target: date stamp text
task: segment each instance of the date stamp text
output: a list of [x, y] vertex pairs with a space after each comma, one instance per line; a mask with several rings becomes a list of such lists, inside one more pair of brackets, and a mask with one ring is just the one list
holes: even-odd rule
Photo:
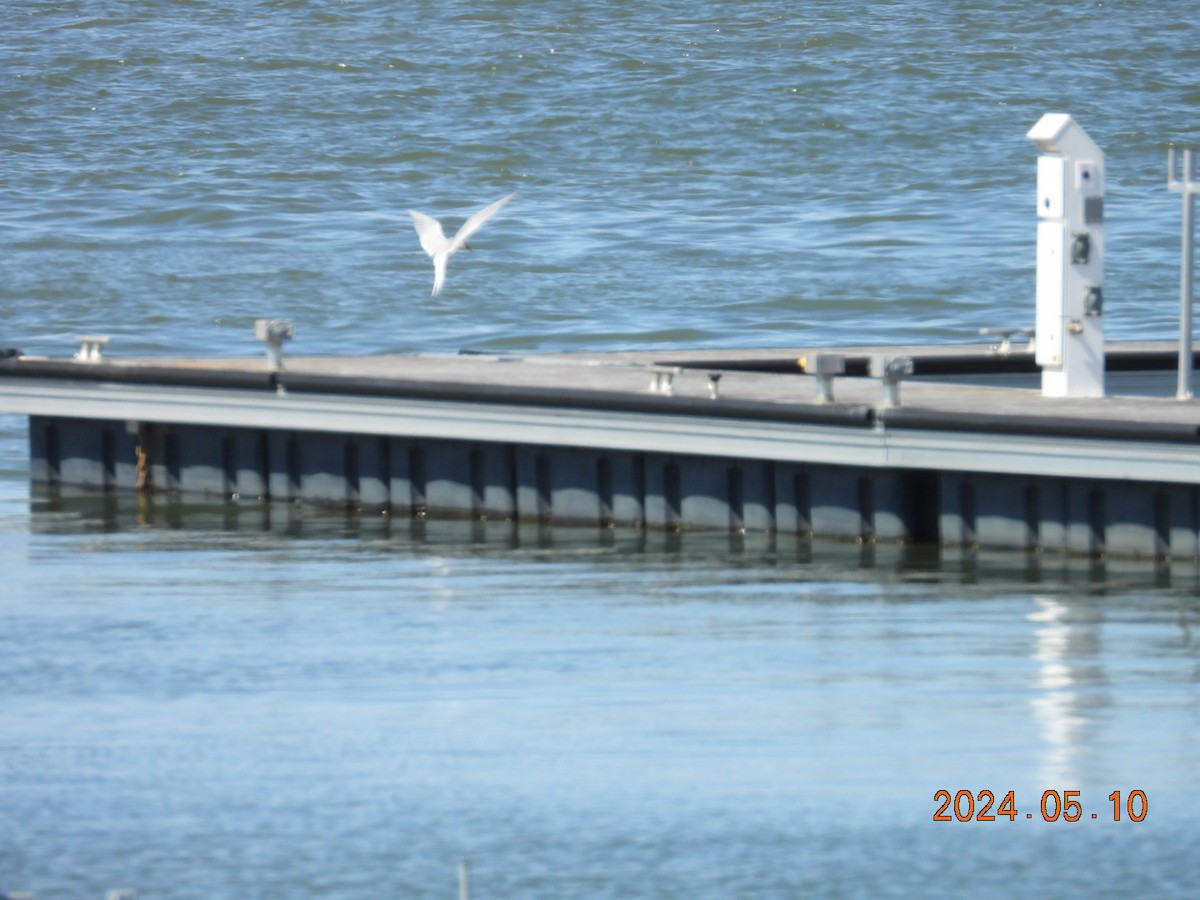
[[985, 789], [977, 791], [940, 789], [934, 793], [934, 802], [938, 805], [933, 815], [934, 822], [991, 822], [1006, 819], [1010, 822], [1038, 817], [1047, 822], [1094, 820], [1143, 822], [1148, 814], [1148, 800], [1145, 792], [1137, 789], [1126, 792], [1115, 790], [1107, 796], [1108, 803], [1091, 810], [1085, 809], [1080, 790], [1045, 790], [1041, 796], [1040, 803], [1033, 809], [1018, 806], [1014, 790], [1010, 790], [1001, 797], [998, 804], [995, 792]]

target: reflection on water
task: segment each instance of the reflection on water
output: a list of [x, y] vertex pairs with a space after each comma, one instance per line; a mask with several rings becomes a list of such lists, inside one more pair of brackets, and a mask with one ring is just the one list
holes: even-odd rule
[[1026, 617], [1036, 625], [1033, 656], [1038, 665], [1031, 708], [1041, 729], [1044, 746], [1040, 780], [1047, 789], [1060, 789], [1080, 782], [1079, 757], [1093, 741], [1097, 710], [1111, 703], [1106, 688], [1108, 678], [1103, 665], [1102, 647], [1103, 609], [1094, 603], [1067, 602], [1054, 597], [1034, 596], [1038, 609]]
[[[929, 895], [933, 883], [960, 895], [1052, 882], [1081, 895], [1136, 884], [1159, 896], [1189, 879], [1197, 757], [1190, 722], [1200, 721], [1200, 663], [1193, 637], [1200, 614], [1195, 567], [719, 533], [669, 533], [456, 520], [393, 519], [284, 504], [196, 504], [175, 498], [62, 493], [0, 498], [0, 560], [7, 579], [0, 605], [0, 684], [5, 685], [0, 771], [8, 802], [0, 808], [0, 866], [48, 895], [87, 896], [98, 879], [165, 896], [202, 896], [176, 889], [182, 853], [199, 855], [247, 896], [316, 896], [329, 878], [372, 882], [351, 896], [431, 896], [460, 856], [469, 856], [480, 896], [772, 896], [847, 895]], [[1016, 792], [1020, 823], [931, 822], [936, 790]], [[1073, 827], [1040, 821], [1037, 798], [1045, 790], [1078, 790], [1090, 819]], [[1093, 820], [1113, 790], [1146, 792], [1152, 812], [1144, 824]], [[1090, 863], [1063, 874], [1064, 854], [1086, 854]]]
[[[989, 592], [1011, 585], [1033, 588], [1040, 586], [1089, 595], [1131, 591], [1200, 590], [1200, 562], [1153, 559], [1112, 559], [1029, 552], [813, 538], [761, 532], [669, 531], [455, 518], [394, 516], [311, 504], [208, 501], [175, 495], [144, 496], [126, 492], [104, 492], [32, 486], [30, 529], [38, 534], [109, 533], [195, 535], [201, 545], [214, 534], [236, 535], [250, 543], [251, 537], [344, 540], [421, 552], [422, 548], [455, 547], [474, 554], [537, 553], [544, 555], [613, 557], [665, 555], [753, 565], [812, 565], [869, 578], [890, 572], [907, 581], [979, 586]], [[1030, 621], [1043, 621], [1055, 616], [1041, 607]], [[1082, 621], [1080, 612], [1069, 615], [1070, 623]]]

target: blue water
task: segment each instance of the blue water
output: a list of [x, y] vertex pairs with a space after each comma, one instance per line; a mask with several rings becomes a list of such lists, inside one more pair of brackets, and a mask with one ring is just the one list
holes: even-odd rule
[[[959, 553], [768, 538], [398, 521], [289, 508], [140, 506], [135, 498], [46, 498], [30, 492], [23, 419], [0, 415], [0, 890], [85, 899], [124, 886], [144, 897], [454, 897], [458, 860], [468, 860], [472, 897], [1190, 896], [1197, 878], [1200, 573], [1195, 566]], [[1177, 325], [1179, 197], [1165, 190], [1167, 146], [1200, 143], [1200, 2], [937, 2], [384, 3], [377, 1], [147, 4], [83, 0], [7, 5], [0, 13], [0, 346], [66, 356], [76, 334], [112, 334], [109, 354], [258, 354], [252, 320], [271, 314], [296, 321], [295, 354], [977, 341], [980, 326], [1032, 325], [1034, 146], [1023, 136], [1045, 111], [1070, 111], [1107, 153], [1105, 322], [1109, 338], [1171, 338]], [[406, 210], [442, 217], [448, 227], [513, 189], [518, 195], [453, 261], [439, 297]], [[933, 822], [937, 790], [1015, 792], [1016, 821]], [[1043, 791], [1080, 790], [1084, 820], [1042, 822]], [[1110, 792], [1147, 794], [1146, 820], [1113, 822]]]

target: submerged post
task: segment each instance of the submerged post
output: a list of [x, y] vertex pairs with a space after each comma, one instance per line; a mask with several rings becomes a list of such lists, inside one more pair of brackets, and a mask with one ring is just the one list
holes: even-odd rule
[[1168, 150], [1168, 189], [1182, 194], [1181, 280], [1180, 295], [1180, 336], [1179, 341], [1177, 399], [1190, 399], [1192, 395], [1193, 352], [1192, 345], [1194, 223], [1195, 219], [1194, 204], [1195, 196], [1200, 190], [1200, 184], [1197, 180], [1192, 149], [1184, 150], [1182, 157], [1182, 175], [1176, 180], [1176, 163], [1174, 147]]
[[1045, 114], [1027, 135], [1044, 154], [1037, 159], [1037, 191], [1036, 360], [1042, 368], [1042, 395], [1068, 397], [1102, 397], [1105, 392], [1105, 355], [1103, 325], [1103, 262], [1104, 154], [1077, 123], [1066, 113]]

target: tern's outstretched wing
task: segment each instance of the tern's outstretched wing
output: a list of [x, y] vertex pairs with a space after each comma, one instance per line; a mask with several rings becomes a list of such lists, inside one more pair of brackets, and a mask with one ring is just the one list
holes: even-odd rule
[[441, 224], [431, 217], [417, 211], [409, 210], [411, 216], [422, 247], [428, 255], [432, 257], [440, 251], [448, 249], [449, 241], [445, 238]]
[[[515, 196], [515, 192], [507, 195], [476, 213], [467, 219], [452, 239], [450, 252], [454, 252], [463, 246], [470, 237], [489, 219], [494, 215]], [[440, 226], [437, 233], [441, 235]], [[424, 247], [424, 236], [422, 242]]]

